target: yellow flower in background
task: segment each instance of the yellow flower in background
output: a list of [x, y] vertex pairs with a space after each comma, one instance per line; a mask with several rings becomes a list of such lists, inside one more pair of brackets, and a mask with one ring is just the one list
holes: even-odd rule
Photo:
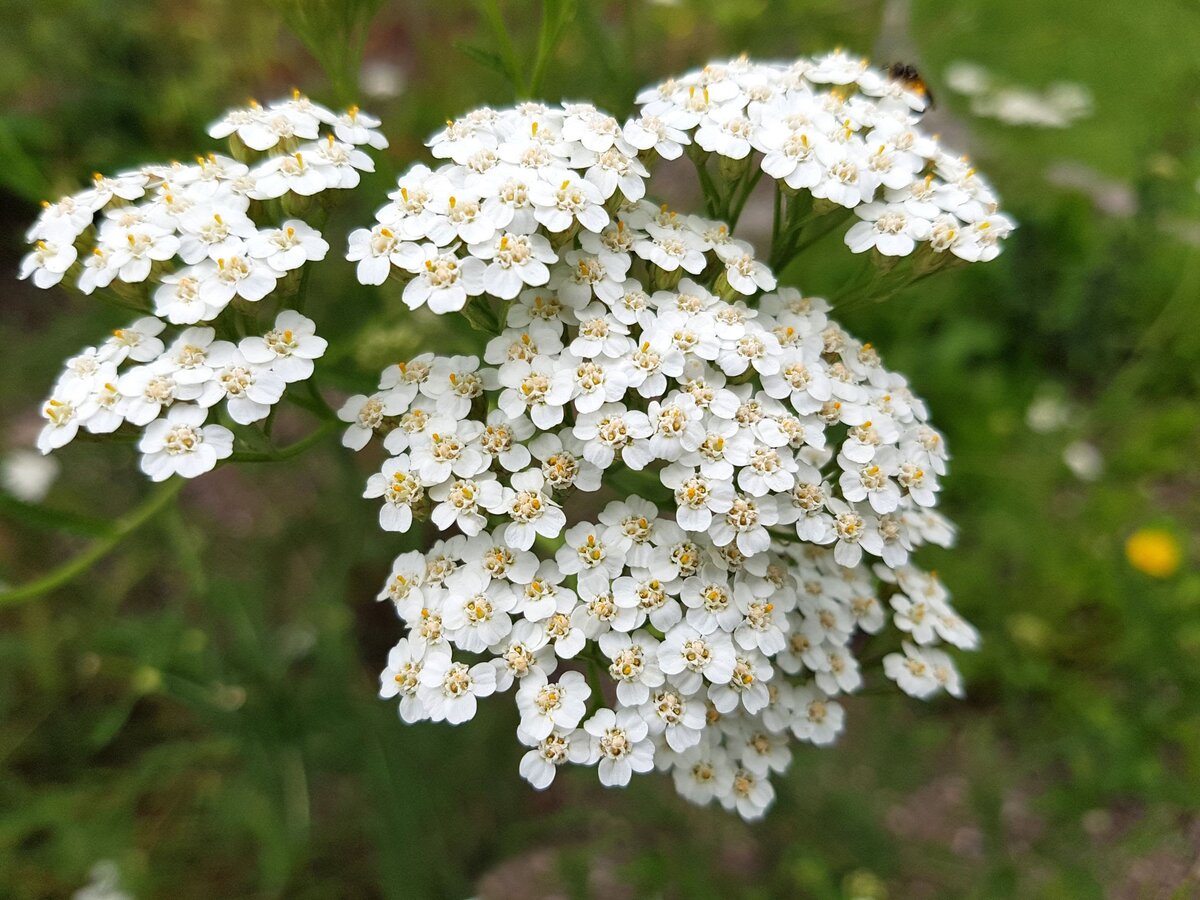
[[1182, 554], [1179, 542], [1171, 532], [1160, 528], [1142, 528], [1132, 534], [1127, 540], [1125, 546], [1126, 557], [1133, 567], [1143, 573], [1156, 578], [1168, 578], [1177, 572], [1181, 564]]

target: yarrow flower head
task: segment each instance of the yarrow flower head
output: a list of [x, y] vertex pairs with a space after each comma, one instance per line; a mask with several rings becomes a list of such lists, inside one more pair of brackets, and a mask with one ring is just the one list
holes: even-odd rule
[[141, 430], [142, 469], [154, 480], [201, 475], [234, 453], [234, 427], [266, 420], [290, 383], [308, 380], [328, 344], [315, 334], [315, 323], [287, 305], [299, 301], [302, 269], [324, 258], [330, 245], [308, 220], [321, 212], [320, 192], [356, 186], [359, 171], [372, 171], [373, 161], [357, 146], [386, 147], [373, 118], [355, 109], [338, 115], [298, 94], [285, 101], [233, 110], [209, 129], [212, 137], [229, 137], [234, 156], [202, 155], [192, 164], [149, 165], [111, 177], [95, 175], [91, 188], [46, 205], [27, 235], [34, 248], [22, 262], [20, 276], [45, 289], [61, 282], [86, 294], [100, 292], [122, 304], [148, 313], [70, 359], [41, 411], [45, 422], [37, 443], [43, 453], [64, 446], [82, 430], [94, 435]]
[[[408, 168], [370, 225], [351, 232], [346, 253], [363, 285], [396, 281], [406, 307], [461, 316], [486, 335], [473, 355], [422, 354], [386, 367], [374, 392], [351, 395], [335, 414], [310, 380], [326, 342], [301, 312], [305, 267], [326, 257], [324, 191], [354, 188], [383, 140], [376, 120], [355, 107], [337, 114], [303, 97], [233, 110], [210, 129], [232, 152], [118, 174], [46, 207], [32, 229], [20, 277], [103, 295], [140, 312], [127, 326], [69, 360], [43, 407], [42, 451], [61, 447], [83, 432], [135, 437], [149, 478], [196, 477], [227, 461], [287, 458], [270, 440], [269, 417], [284, 398], [344, 428], [345, 447], [379, 454], [364, 489], [385, 531], [436, 533], [436, 540], [397, 556], [378, 598], [393, 603], [404, 629], [381, 676], [381, 696], [398, 700], [402, 720], [466, 723], [490, 695], [512, 693], [518, 713], [519, 773], [540, 790], [567, 764], [593, 767], [601, 784], [618, 787], [653, 769], [668, 772], [682, 797], [759, 818], [774, 799], [771, 777], [789, 766], [792, 740], [828, 746], [846, 726], [841, 697], [882, 676], [917, 698], [964, 692], [949, 646], [969, 651], [978, 641], [938, 578], [916, 562], [923, 545], [952, 545], [955, 530], [936, 510], [947, 462], [945, 442], [906, 380], [831, 318], [834, 304], [779, 282], [778, 274], [820, 237], [841, 228], [850, 251], [869, 254], [875, 272], [844, 295], [884, 296], [939, 270], [996, 257], [1013, 226], [982, 176], [918, 127], [926, 99], [857, 58], [840, 53], [783, 64], [737, 60], [708, 66], [641, 92], [637, 117], [624, 123], [582, 102], [479, 109], [451, 121], [428, 142], [434, 162]], [[647, 182], [657, 164], [686, 157], [699, 173], [707, 215], [692, 215], [648, 199]], [[775, 183], [776, 229], [766, 256], [734, 232], [762, 174]], [[858, 658], [867, 644], [883, 666], [867, 668]]]
[[[639, 117], [623, 125], [591, 106], [527, 103], [508, 109], [480, 109], [452, 121], [428, 143], [438, 168], [416, 165], [403, 176], [373, 226], [352, 233], [349, 253], [364, 284], [398, 280], [409, 306], [461, 312], [491, 335], [477, 357], [422, 355], [384, 370], [375, 394], [352, 397], [342, 412], [347, 446], [362, 450], [378, 437], [388, 455], [366, 485], [386, 530], [407, 531], [426, 518], [442, 533], [429, 547], [399, 556], [384, 591], [406, 629], [384, 671], [381, 695], [400, 698], [403, 720], [466, 720], [481, 697], [513, 690], [525, 753], [519, 773], [540, 789], [567, 763], [596, 767], [601, 784], [624, 785], [637, 773], [668, 770], [683, 797], [760, 817], [774, 798], [770, 777], [788, 767], [791, 740], [830, 745], [846, 725], [840, 698], [881, 673], [913, 696], [962, 695], [961, 678], [943, 644], [970, 650], [978, 640], [935, 575], [916, 566], [915, 553], [926, 544], [951, 545], [954, 529], [935, 509], [947, 457], [944, 441], [904, 379], [832, 320], [830, 303], [778, 283], [774, 268], [729, 228], [757, 168], [777, 182], [783, 216], [773, 260], [788, 263], [814, 220], [843, 210], [858, 218], [845, 235], [852, 251], [912, 257], [912, 274], [994, 256], [1010, 226], [982, 177], [917, 129], [924, 100], [856, 58], [835, 54], [785, 65], [737, 61], [707, 67], [641, 93]], [[645, 198], [651, 167], [687, 154], [717, 191], [708, 200], [725, 219], [684, 214]], [[866, 673], [856, 657], [866, 641], [892, 641], [881, 671]]]

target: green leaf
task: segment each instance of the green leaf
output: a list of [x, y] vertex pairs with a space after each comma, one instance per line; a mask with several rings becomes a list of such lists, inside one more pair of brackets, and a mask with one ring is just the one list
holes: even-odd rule
[[0, 513], [27, 527], [47, 531], [54, 531], [87, 536], [102, 537], [111, 535], [113, 527], [109, 522], [69, 511], [51, 509], [37, 504], [28, 503], [5, 493], [0, 493]]
[[468, 43], [464, 41], [455, 41], [454, 47], [475, 62], [501, 75], [515, 87], [519, 84], [514, 80], [513, 74], [509, 70], [507, 62], [497, 53]]

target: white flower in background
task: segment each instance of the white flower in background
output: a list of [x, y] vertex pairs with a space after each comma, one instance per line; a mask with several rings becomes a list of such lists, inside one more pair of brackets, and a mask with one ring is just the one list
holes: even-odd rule
[[1075, 477], [1085, 482], [1093, 482], [1100, 478], [1104, 470], [1104, 458], [1100, 451], [1095, 445], [1085, 441], [1075, 441], [1065, 447], [1062, 454], [1063, 462]]
[[116, 863], [111, 860], [101, 860], [92, 866], [89, 874], [90, 882], [72, 894], [72, 900], [133, 900], [133, 895], [123, 889], [121, 884], [120, 871]]
[[58, 461], [31, 451], [17, 449], [6, 454], [0, 464], [0, 483], [7, 492], [17, 499], [27, 503], [40, 503], [45, 497], [60, 473], [61, 467]]
[[233, 434], [225, 427], [215, 424], [204, 424], [207, 417], [207, 409], [189, 404], [180, 404], [170, 409], [165, 418], [156, 420], [147, 426], [137, 448], [142, 452], [141, 469], [154, 481], [162, 481], [175, 474], [188, 478], [193, 478], [212, 470], [220, 460], [228, 458], [233, 453]]

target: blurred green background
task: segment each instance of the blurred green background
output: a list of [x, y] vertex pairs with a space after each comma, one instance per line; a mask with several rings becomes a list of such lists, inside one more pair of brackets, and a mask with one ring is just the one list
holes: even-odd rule
[[[842, 317], [926, 396], [955, 456], [942, 507], [961, 527], [960, 547], [928, 556], [984, 638], [982, 652], [961, 656], [969, 699], [922, 704], [891, 690], [850, 699], [848, 733], [834, 749], [799, 748], [768, 819], [755, 825], [677, 800], [667, 778], [645, 776], [624, 792], [601, 789], [591, 771], [566, 772], [542, 795], [519, 780], [512, 704], [487, 702], [470, 727], [405, 726], [375, 694], [377, 674], [400, 625], [373, 597], [401, 543], [377, 530], [373, 507], [358, 498], [368, 465], [330, 442], [290, 464], [225, 469], [186, 488], [180, 503], [77, 580], [45, 597], [0, 607], [0, 896], [70, 898], [106, 860], [90, 899], [115, 880], [136, 898], [543, 898], [1200, 898], [1200, 186], [1200, 8], [1191, 0], [1095, 3], [1090, 0], [728, 0], [580, 2], [547, 66], [543, 97], [590, 99], [624, 116], [639, 86], [723, 55], [785, 57], [840, 47], [919, 64], [940, 101], [929, 126], [978, 160], [1020, 225], [1000, 259]], [[465, 340], [441, 320], [403, 315], [397, 297], [359, 288], [336, 248], [350, 225], [367, 221], [397, 171], [422, 156], [421, 140], [450, 115], [512, 98], [512, 87], [484, 63], [494, 42], [481, 1], [181, 0], [0, 0], [0, 460], [33, 444], [39, 403], [64, 360], [123, 320], [96, 303], [16, 282], [22, 235], [43, 199], [74, 190], [92, 173], [209, 150], [203, 126], [230, 105], [299, 88], [322, 101], [356, 99], [383, 118], [391, 144], [375, 177], [345, 200], [327, 229], [336, 252], [315, 271], [309, 311], [342, 351], [321, 366], [325, 383], [346, 391], [371, 384], [379, 365], [419, 346], [455, 348]], [[127, 447], [77, 443], [61, 454], [62, 473], [41, 504], [0, 493], [0, 581], [21, 584], [84, 548], [97, 523], [132, 508], [147, 488]], [[981, 117], [943, 82], [947, 66], [962, 59], [986, 66], [999, 83], [1040, 88], [1065, 79], [1091, 91], [1092, 113], [1064, 129], [1038, 129]], [[521, 58], [533, 61], [541, 3], [500, 2]], [[854, 262], [832, 239], [820, 264], [787, 275], [812, 292], [836, 284]], [[1137, 533], [1165, 554], [1158, 569], [1125, 543]]]

